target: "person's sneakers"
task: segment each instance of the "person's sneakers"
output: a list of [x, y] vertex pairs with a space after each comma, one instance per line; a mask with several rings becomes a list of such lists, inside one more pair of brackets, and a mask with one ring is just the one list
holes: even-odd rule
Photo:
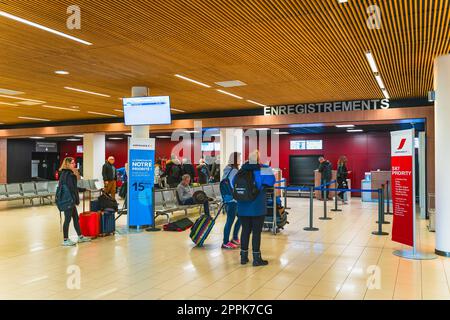
[[231, 242], [226, 243], [228, 244], [222, 244], [222, 249], [237, 249], [237, 246]]
[[71, 246], [75, 246], [76, 244], [76, 243], [69, 239], [67, 239], [63, 241], [62, 246], [68, 247]]
[[81, 235], [78, 239], [78, 243], [89, 242], [91, 242], [91, 238], [82, 236]]
[[239, 239], [233, 239], [231, 242], [236, 246], [240, 246], [241, 244]]

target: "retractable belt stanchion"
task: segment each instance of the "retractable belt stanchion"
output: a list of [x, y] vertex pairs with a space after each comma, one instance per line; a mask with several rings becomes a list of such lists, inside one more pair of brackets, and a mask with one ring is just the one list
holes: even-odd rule
[[[386, 185], [382, 184], [381, 201], [381, 209], [382, 207], [381, 213], [382, 211], [381, 219], [381, 223], [384, 224], [390, 224], [390, 222], [385, 220], [385, 201], [384, 197], [385, 191], [385, 186]], [[378, 220], [377, 223], [379, 222]]]
[[276, 213], [277, 209], [276, 196], [276, 190], [274, 187], [273, 192], [273, 219], [272, 232], [275, 236], [277, 233], [277, 217]]
[[284, 191], [284, 206], [286, 210], [288, 209], [292, 209], [289, 207], [288, 208], [287, 201], [287, 191], [286, 189], [282, 190]]
[[388, 180], [386, 182], [386, 199], [387, 207], [386, 214], [389, 215], [393, 215], [393, 214], [390, 210], [390, 191], [389, 186], [390, 184]]
[[383, 222], [382, 224], [383, 218], [383, 207], [382, 203], [383, 199], [383, 191], [382, 189], [378, 189], [378, 231], [371, 232], [373, 233], [371, 234], [378, 235], [389, 235], [389, 233], [385, 232], [383, 232], [382, 228]]
[[313, 199], [314, 187], [310, 187], [309, 192], [310, 207], [309, 220], [309, 227], [306, 227], [302, 230], [309, 231], [317, 231], [320, 229], [318, 228], [313, 227], [313, 206], [314, 202]]
[[334, 203], [335, 205], [334, 209], [331, 209], [331, 211], [336, 212], [341, 212], [342, 210], [343, 209], [339, 209], [338, 206], [338, 193], [339, 192], [335, 191], [335, 199]]
[[[328, 217], [327, 214], [327, 208], [328, 192], [330, 191], [325, 191], [324, 194], [323, 200], [324, 202], [324, 213], [323, 217], [319, 217], [320, 220], [332, 220], [332, 218]], [[328, 189], [324, 189], [326, 190]]]

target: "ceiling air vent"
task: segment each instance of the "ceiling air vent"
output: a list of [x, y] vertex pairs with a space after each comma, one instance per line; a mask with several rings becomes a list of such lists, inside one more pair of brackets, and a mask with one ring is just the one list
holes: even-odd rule
[[237, 80], [231, 80], [233, 81], [228, 81], [218, 82], [214, 83], [217, 84], [219, 86], [227, 88], [233, 87], [246, 86], [247, 84], [241, 81]]

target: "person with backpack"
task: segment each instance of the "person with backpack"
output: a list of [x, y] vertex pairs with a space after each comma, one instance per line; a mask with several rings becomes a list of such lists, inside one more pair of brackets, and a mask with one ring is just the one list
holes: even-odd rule
[[80, 204], [79, 193], [77, 182], [80, 178], [79, 172], [78, 172], [74, 158], [70, 157], [66, 157], [63, 161], [59, 171], [59, 181], [57, 193], [57, 199], [56, 201], [59, 208], [61, 203], [65, 203], [64, 214], [63, 235], [64, 239], [62, 245], [65, 246], [73, 246], [77, 244], [69, 238], [69, 226], [72, 219], [73, 219], [73, 224], [78, 236], [78, 243], [87, 242], [91, 241], [91, 239], [82, 235], [80, 227], [78, 214], [76, 206]]
[[209, 181], [210, 175], [210, 171], [208, 166], [204, 159], [200, 159], [199, 161], [199, 165], [197, 166], [198, 176], [198, 182], [201, 184], [207, 184]]
[[260, 248], [261, 240], [261, 235], [267, 210], [267, 193], [266, 188], [274, 186], [276, 180], [272, 170], [269, 166], [261, 165], [260, 161], [259, 152], [256, 151], [249, 155], [249, 161], [245, 163], [235, 176], [233, 180], [233, 195], [237, 202], [238, 215], [242, 224], [241, 241], [241, 264], [249, 263], [248, 254], [250, 234], [252, 235], [253, 266], [263, 266], [268, 264], [268, 261], [262, 259]]
[[175, 157], [177, 156], [172, 155], [171, 160], [167, 161], [165, 169], [165, 171], [161, 176], [161, 178], [166, 177], [167, 183], [169, 186], [169, 188], [176, 188], [181, 181], [182, 173], [182, 169], [180, 161]]
[[[237, 216], [237, 203], [233, 196], [233, 191], [232, 182], [239, 169], [240, 163], [241, 154], [238, 152], [234, 152], [230, 155], [228, 165], [224, 169], [223, 178], [220, 182], [220, 190], [222, 197], [222, 199], [226, 209], [227, 219], [224, 228], [224, 236], [222, 246], [223, 249], [236, 249], [240, 246], [239, 235], [240, 226], [241, 226], [240, 220]], [[230, 235], [233, 224], [234, 224], [233, 237], [230, 242]]]
[[[330, 183], [332, 178], [332, 164], [322, 156], [318, 158], [319, 162], [320, 162], [318, 170], [320, 172], [321, 176], [321, 185], [324, 185]], [[322, 200], [329, 197], [329, 193], [328, 188], [329, 190], [329, 186], [328, 184], [325, 188], [321, 190]]]
[[[341, 156], [338, 161], [337, 170], [337, 177], [338, 189], [348, 189], [347, 179], [348, 177], [347, 161], [348, 161], [346, 156]], [[343, 204], [348, 204], [345, 200], [345, 192], [341, 190], [338, 194], [339, 198], [341, 199]]]

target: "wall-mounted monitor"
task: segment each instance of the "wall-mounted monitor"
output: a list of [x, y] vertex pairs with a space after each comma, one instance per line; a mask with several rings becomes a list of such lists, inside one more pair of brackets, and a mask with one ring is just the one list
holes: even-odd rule
[[157, 97], [143, 97], [123, 98], [123, 105], [125, 125], [129, 126], [150, 125], [171, 124], [170, 101], [170, 96], [159, 96]]
[[306, 143], [306, 149], [309, 150], [321, 150], [323, 149], [323, 145], [322, 140], [307, 140]]
[[290, 141], [290, 150], [306, 150], [306, 141], [304, 140], [294, 140]]

